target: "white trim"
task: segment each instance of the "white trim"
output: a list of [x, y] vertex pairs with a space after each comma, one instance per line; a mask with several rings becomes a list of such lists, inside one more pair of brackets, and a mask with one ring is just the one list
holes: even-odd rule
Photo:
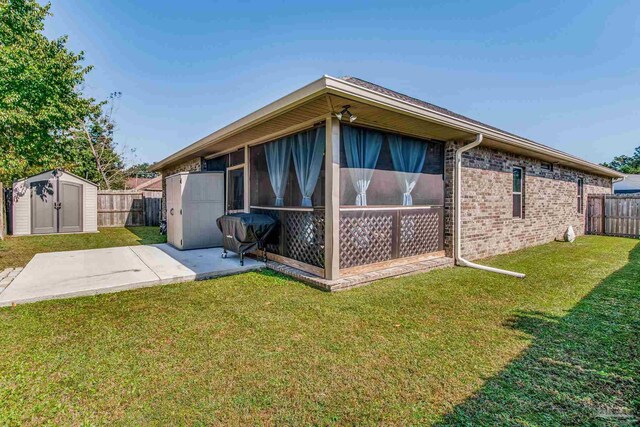
[[328, 114], [324, 115], [321, 115], [289, 127], [277, 132], [252, 140], [246, 144], [250, 147], [259, 146], [283, 137], [297, 134], [306, 130], [313, 129], [317, 124], [325, 122], [326, 118]]
[[328, 92], [342, 97], [346, 93], [356, 98], [360, 101], [372, 101], [402, 112], [411, 115], [445, 125], [452, 128], [476, 134], [481, 132], [484, 136], [503, 143], [520, 147], [542, 154], [585, 166], [592, 170], [596, 170], [608, 176], [624, 176], [620, 172], [598, 165], [533, 141], [492, 128], [487, 126], [423, 107], [361, 86], [344, 80], [326, 76]]
[[329, 115], [326, 119], [325, 124], [326, 127], [325, 136], [325, 244], [324, 252], [325, 257], [324, 274], [324, 278], [330, 280], [336, 280], [340, 278], [340, 243], [339, 239], [340, 235], [339, 212], [340, 190], [340, 158], [341, 128], [339, 120], [335, 117]]
[[409, 210], [417, 210], [434, 209], [443, 208], [443, 205], [430, 205], [418, 206], [420, 205], [406, 206], [399, 205], [397, 206], [356, 206], [352, 207], [342, 206], [340, 208], [340, 212], [364, 211], [386, 211]]
[[225, 212], [228, 213], [246, 212], [246, 202], [245, 204], [246, 198], [243, 194], [243, 208], [239, 209], [226, 209], [229, 205], [229, 186], [231, 181], [229, 178], [229, 173], [236, 170], [243, 169], [243, 192], [246, 187], [246, 179], [244, 167], [245, 165], [243, 162], [243, 164], [232, 166], [234, 167], [227, 167], [225, 173], [225, 206]]
[[[524, 173], [524, 168], [519, 166], [513, 166], [512, 169], [512, 198], [511, 196], [512, 202], [512, 218], [523, 219], [524, 203], [524, 180], [525, 182]], [[520, 211], [518, 216], [513, 216], [513, 195], [520, 195]], [[520, 192], [513, 191], [513, 184], [514, 174], [515, 170], [520, 170]]]
[[234, 170], [238, 169], [243, 168], [245, 167], [245, 163], [243, 163], [236, 165], [227, 167], [226, 169], [227, 171]]
[[290, 110], [303, 103], [313, 98], [322, 94], [326, 88], [326, 75], [319, 79], [293, 92], [218, 130], [204, 137], [181, 150], [158, 162], [151, 166], [151, 170], [158, 171], [169, 164], [179, 161], [183, 157], [195, 154], [196, 152], [217, 139], [225, 138], [263, 122], [287, 110]]
[[202, 157], [206, 160], [210, 160], [218, 158], [223, 156], [228, 155], [231, 153], [239, 150], [237, 146], [229, 149], [220, 152], [209, 155]]
[[577, 203], [579, 200], [579, 209], [576, 205], [577, 211], [577, 213], [581, 215], [584, 214], [584, 178], [582, 177], [578, 177], [576, 181], [577, 187], [577, 195], [576, 193]]
[[243, 147], [244, 151], [244, 183], [243, 181], [244, 187], [244, 199], [243, 203], [244, 207], [244, 212], [249, 213], [250, 211], [250, 164], [249, 149], [248, 145]]
[[222, 156], [227, 155], [240, 149], [245, 146], [249, 148], [261, 145], [283, 137], [293, 135], [302, 131], [313, 128], [318, 123], [324, 122], [327, 115], [322, 115], [286, 128], [280, 131], [276, 132], [254, 139], [239, 146], [235, 146], [219, 152], [209, 155], [203, 157], [206, 160], [214, 159]]
[[183, 158], [193, 155], [215, 141], [231, 136], [294, 108], [305, 102], [324, 94], [332, 94], [352, 99], [382, 108], [398, 112], [447, 126], [451, 128], [474, 134], [483, 133], [486, 137], [498, 142], [516, 147], [582, 167], [591, 172], [600, 174], [610, 177], [624, 177], [622, 173], [618, 172], [524, 138], [520, 137], [474, 122], [440, 112], [363, 87], [350, 82], [325, 75], [319, 79], [236, 121], [201, 139], [153, 165], [150, 170], [158, 171], [170, 164], [177, 162]]
[[286, 211], [312, 212], [316, 210], [323, 210], [321, 209], [316, 208], [310, 207], [312, 208], [304, 207], [285, 207], [265, 206], [261, 206], [251, 205], [250, 208], [253, 209], [269, 210]]

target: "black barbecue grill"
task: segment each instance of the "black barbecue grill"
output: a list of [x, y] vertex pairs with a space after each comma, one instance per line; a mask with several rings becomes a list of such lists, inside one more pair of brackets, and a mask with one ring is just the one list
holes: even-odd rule
[[244, 254], [257, 248], [263, 250], [263, 260], [266, 261], [266, 250], [264, 246], [264, 241], [271, 231], [275, 228], [277, 221], [269, 215], [248, 213], [238, 213], [221, 216], [217, 220], [217, 225], [223, 235], [223, 258], [227, 258], [227, 250], [239, 254], [240, 258], [240, 264], [244, 266]]

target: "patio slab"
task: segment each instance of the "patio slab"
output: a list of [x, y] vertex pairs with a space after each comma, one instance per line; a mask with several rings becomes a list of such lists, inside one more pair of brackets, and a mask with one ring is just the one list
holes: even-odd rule
[[222, 248], [217, 248], [179, 251], [167, 244], [136, 246], [37, 254], [0, 295], [0, 306], [86, 295], [92, 295], [164, 284], [197, 280], [243, 272], [263, 268], [266, 264], [249, 258], [245, 258], [245, 266], [240, 266], [238, 257], [230, 253], [228, 259], [221, 258]]

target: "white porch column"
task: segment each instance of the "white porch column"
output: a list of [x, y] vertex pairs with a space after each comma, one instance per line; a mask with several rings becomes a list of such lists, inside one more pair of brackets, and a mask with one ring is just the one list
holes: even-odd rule
[[338, 279], [340, 274], [339, 269], [339, 232], [340, 178], [340, 121], [331, 115], [326, 121], [325, 175], [326, 184], [325, 187], [325, 278], [331, 280]]

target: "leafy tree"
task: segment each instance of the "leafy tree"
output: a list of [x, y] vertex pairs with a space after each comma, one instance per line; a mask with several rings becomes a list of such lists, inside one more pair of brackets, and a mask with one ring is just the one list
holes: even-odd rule
[[602, 165], [619, 171], [623, 173], [630, 174], [640, 174], [640, 147], [636, 147], [632, 156], [623, 155], [617, 156], [609, 163], [605, 162]]
[[151, 164], [145, 162], [141, 163], [135, 164], [127, 169], [126, 173], [128, 177], [151, 178], [157, 177], [159, 174], [156, 172], [150, 171]]
[[75, 54], [66, 48], [67, 38], [63, 37], [53, 40], [47, 39], [42, 33], [45, 18], [49, 15], [50, 4], [40, 5], [36, 0], [0, 0], [0, 179], [6, 183], [21, 176], [47, 168], [65, 166], [69, 163], [68, 153], [75, 151], [72, 147], [60, 146], [73, 140], [64, 137], [64, 132], [90, 113], [92, 100], [84, 98], [78, 89], [83, 84], [86, 73], [92, 68], [81, 65], [84, 53]]

